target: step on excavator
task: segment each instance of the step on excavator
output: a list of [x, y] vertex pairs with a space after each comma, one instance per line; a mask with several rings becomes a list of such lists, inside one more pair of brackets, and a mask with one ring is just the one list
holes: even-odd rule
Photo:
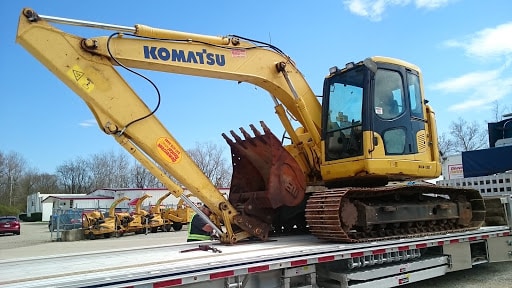
[[[112, 137], [167, 187], [174, 195], [194, 207], [184, 195], [182, 185], [209, 207], [224, 226], [212, 224], [221, 242], [232, 243], [251, 238], [267, 239], [283, 233], [312, 233], [318, 238], [336, 242], [359, 242], [458, 232], [480, 228], [485, 218], [485, 203], [477, 190], [410, 184], [439, 177], [441, 170], [434, 110], [425, 98], [421, 71], [417, 66], [399, 59], [377, 56], [331, 68], [323, 81], [323, 93], [317, 97], [293, 60], [280, 49], [271, 44], [236, 35], [212, 36], [150, 27], [138, 24], [131, 27], [41, 15], [27, 7], [20, 14], [16, 40], [83, 100], [93, 113], [101, 130]], [[117, 70], [139, 69], [213, 78], [253, 84], [267, 90], [275, 105], [274, 109], [285, 130], [288, 143], [277, 138], [264, 122], [260, 122], [263, 131], [250, 124], [252, 134], [240, 127], [241, 136], [233, 131], [222, 135], [231, 149], [233, 172], [228, 200], [223, 196], [156, 116], [158, 105], [151, 108], [141, 99]], [[83, 37], [65, 32], [55, 27], [54, 23], [113, 31], [110, 35]], [[395, 181], [404, 185], [389, 185]]]

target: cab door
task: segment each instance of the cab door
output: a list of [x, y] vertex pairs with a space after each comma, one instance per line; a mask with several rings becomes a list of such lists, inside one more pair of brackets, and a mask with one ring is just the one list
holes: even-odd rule
[[384, 146], [385, 155], [406, 155], [418, 153], [418, 131], [424, 130], [424, 126], [421, 101], [421, 91], [419, 88], [419, 78], [416, 72], [404, 68], [388, 64], [380, 66], [374, 76], [373, 83], [373, 110], [371, 114], [373, 115], [373, 131], [380, 135]]

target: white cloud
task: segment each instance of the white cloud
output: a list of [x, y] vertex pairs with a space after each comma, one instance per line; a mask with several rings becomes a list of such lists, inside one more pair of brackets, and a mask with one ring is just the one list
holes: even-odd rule
[[474, 89], [493, 81], [499, 76], [500, 72], [499, 70], [490, 70], [492, 71], [474, 72], [470, 73], [435, 84], [432, 88], [435, 90], [440, 90], [447, 93], [459, 93], [474, 90]]
[[94, 119], [89, 119], [84, 121], [78, 124], [81, 126], [84, 127], [89, 127], [97, 125], [97, 121]]
[[473, 72], [435, 84], [432, 88], [442, 92], [455, 94], [460, 93], [464, 98], [456, 104], [448, 107], [448, 111], [462, 111], [474, 109], [480, 110], [490, 105], [494, 102], [503, 98], [512, 92], [512, 77], [504, 76], [508, 65], [504, 65], [501, 69], [478, 72]]
[[428, 9], [430, 10], [439, 8], [447, 5], [452, 2], [459, 1], [457, 0], [390, 0], [346, 0], [342, 3], [348, 8], [350, 12], [356, 15], [366, 17], [373, 21], [380, 21], [386, 9], [392, 6], [403, 6], [407, 5], [411, 3], [415, 3], [415, 6], [419, 9]]
[[436, 9], [447, 5], [456, 1], [450, 0], [417, 0], [415, 1], [417, 9], [418, 8], [432, 9]]
[[498, 69], [485, 71], [473, 72], [435, 84], [433, 89], [447, 93], [461, 94], [463, 98], [455, 105], [448, 108], [452, 111], [461, 111], [473, 109], [481, 110], [496, 101], [504, 98], [512, 93], [512, 75], [510, 67], [512, 57], [512, 22], [510, 22], [491, 28], [487, 28], [460, 39], [452, 39], [445, 42], [445, 45], [463, 49], [468, 57], [475, 57], [481, 60], [488, 60], [501, 61], [503, 64]]
[[466, 39], [458, 40], [454, 39], [446, 41], [445, 44], [450, 47], [459, 47], [465, 50], [466, 54], [482, 58], [499, 57], [512, 54], [512, 36], [512, 22], [499, 25], [493, 28], [484, 29], [466, 37], [463, 37]]

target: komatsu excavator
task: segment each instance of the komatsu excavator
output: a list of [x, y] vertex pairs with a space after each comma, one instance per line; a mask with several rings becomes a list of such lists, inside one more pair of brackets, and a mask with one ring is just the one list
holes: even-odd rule
[[[437, 177], [441, 173], [434, 111], [425, 99], [420, 68], [404, 61], [385, 57], [371, 57], [359, 62], [350, 62], [342, 68], [332, 67], [325, 78], [320, 102], [291, 58], [273, 45], [234, 35], [219, 37], [154, 28], [142, 25], [130, 27], [40, 15], [27, 7], [20, 15], [16, 40], [79, 96], [83, 99], [94, 115], [101, 130], [111, 136], [163, 183], [172, 193], [194, 207], [183, 194], [183, 189], [165, 174], [171, 175], [211, 209], [224, 226], [214, 228], [223, 243], [234, 243], [247, 238], [268, 239], [269, 235], [300, 230], [307, 231], [322, 239], [339, 242], [357, 242], [446, 233], [475, 229], [483, 224], [486, 206], [477, 190], [420, 185], [387, 185], [392, 181], [410, 181]], [[275, 111], [292, 143], [284, 145], [262, 121], [263, 133], [251, 124], [252, 135], [240, 127], [244, 140], [234, 132], [222, 135], [231, 148], [233, 172], [228, 200], [222, 195], [154, 114], [158, 107], [149, 108], [126, 82], [117, 70], [133, 68], [206, 77], [251, 83], [267, 90], [275, 104]], [[111, 35], [85, 38], [58, 30], [53, 23], [113, 30]]]

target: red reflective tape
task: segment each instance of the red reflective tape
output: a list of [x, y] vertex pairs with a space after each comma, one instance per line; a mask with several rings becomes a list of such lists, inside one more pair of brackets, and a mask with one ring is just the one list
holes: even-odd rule
[[373, 255], [377, 255], [386, 253], [386, 250], [384, 249], [376, 249], [378, 250], [373, 250], [372, 253]]
[[510, 234], [510, 232], [506, 231], [508, 232], [504, 232], [503, 235], [504, 236], [509, 236]]
[[487, 235], [482, 235], [481, 238], [483, 239], [487, 239], [491, 236]]
[[351, 258], [360, 257], [364, 256], [364, 252], [355, 252], [357, 253], [352, 253], [350, 254]]
[[264, 266], [260, 266], [252, 267], [248, 268], [248, 273], [254, 273], [264, 271], [268, 271], [269, 269], [269, 265], [262, 265]]
[[421, 244], [417, 244], [416, 247], [417, 249], [426, 248], [427, 248], [427, 243], [423, 243]]
[[171, 279], [173, 280], [168, 280], [154, 283], [153, 286], [153, 288], [167, 287], [171, 286], [182, 285], [182, 279]]
[[298, 266], [302, 266], [307, 264], [307, 260], [299, 260], [295, 261], [291, 261], [291, 266], [293, 267]]
[[402, 247], [398, 247], [398, 251], [403, 251], [410, 250], [409, 246], [400, 246]]
[[439, 246], [443, 246], [445, 242], [443, 241], [438, 241], [437, 244]]
[[469, 241], [473, 241], [477, 240], [477, 237], [475, 236], [470, 237], [468, 239]]
[[319, 257], [318, 259], [318, 263], [326, 262], [330, 262], [335, 260], [335, 257], [333, 256], [326, 256], [324, 257]]
[[210, 279], [212, 280], [222, 278], [231, 277], [229, 276], [234, 276], [234, 271], [232, 270], [228, 271], [224, 271], [222, 272], [212, 273], [210, 275]]
[[458, 243], [460, 242], [459, 239], [453, 239], [449, 241], [451, 243], [449, 244]]

